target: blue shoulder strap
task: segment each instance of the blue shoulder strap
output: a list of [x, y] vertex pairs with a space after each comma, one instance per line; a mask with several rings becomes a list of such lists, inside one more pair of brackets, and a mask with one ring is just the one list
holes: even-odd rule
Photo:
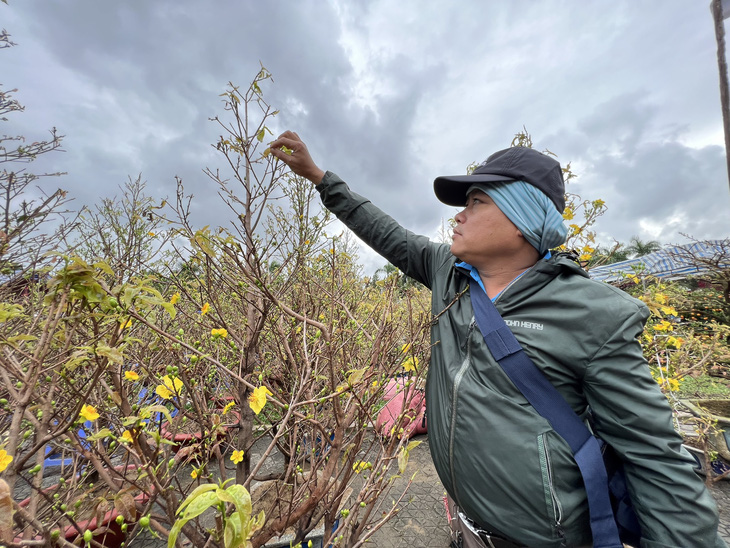
[[553, 428], [569, 445], [580, 470], [586, 489], [594, 548], [622, 548], [610, 501], [607, 475], [598, 441], [556, 389], [526, 354], [490, 299], [475, 281], [470, 280], [470, 296], [477, 324], [493, 357], [538, 413], [549, 421]]

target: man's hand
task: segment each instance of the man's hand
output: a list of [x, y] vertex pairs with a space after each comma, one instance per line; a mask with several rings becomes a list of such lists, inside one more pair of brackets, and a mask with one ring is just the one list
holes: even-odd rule
[[295, 132], [290, 131], [286, 131], [274, 141], [270, 143], [270, 153], [283, 162], [297, 175], [307, 178], [316, 185], [321, 182], [325, 174], [314, 162], [311, 157], [305, 144]]

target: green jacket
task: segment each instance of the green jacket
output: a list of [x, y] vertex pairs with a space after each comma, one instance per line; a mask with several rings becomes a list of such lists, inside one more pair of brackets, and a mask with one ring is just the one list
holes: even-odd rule
[[[435, 467], [445, 488], [467, 515], [482, 526], [532, 547], [590, 546], [591, 538], [586, 496], [579, 470], [566, 443], [536, 411], [493, 359], [476, 325], [468, 292], [468, 276], [457, 268], [449, 245], [434, 243], [405, 229], [363, 197], [351, 192], [338, 176], [328, 171], [318, 187], [324, 205], [372, 248], [405, 273], [428, 287], [432, 293], [432, 313], [437, 319], [432, 329], [432, 352], [426, 389], [429, 442]], [[649, 313], [644, 303], [609, 285], [591, 280], [579, 266], [563, 256], [539, 262], [504, 291], [494, 303], [528, 355], [556, 387], [577, 414], [584, 416], [590, 406], [596, 421], [596, 431], [623, 459], [631, 496], [640, 519], [643, 534], [642, 547], [707, 547], [726, 546], [717, 533], [718, 517], [715, 502], [693, 469], [691, 457], [681, 448], [682, 438], [674, 431], [669, 404], [652, 377], [638, 340]]]

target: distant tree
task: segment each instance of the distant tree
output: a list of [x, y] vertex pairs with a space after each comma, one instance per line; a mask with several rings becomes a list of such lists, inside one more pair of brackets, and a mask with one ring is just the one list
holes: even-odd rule
[[[56, 249], [73, 225], [66, 217], [65, 205], [68, 201], [66, 191], [55, 189], [49, 192], [41, 188], [32, 188], [32, 184], [42, 178], [62, 175], [62, 173], [31, 173], [23, 166], [32, 162], [42, 155], [60, 148], [63, 137], [53, 128], [49, 139], [27, 143], [25, 136], [0, 133], [0, 274], [16, 278], [37, 269], [45, 252]], [[16, 89], [6, 91], [0, 88], [0, 122], [8, 122], [7, 114], [24, 111], [24, 107], [11, 95]], [[0, 34], [0, 50], [15, 46], [6, 30], [2, 30]], [[42, 233], [46, 227], [50, 227], [48, 233]]]
[[585, 268], [593, 268], [599, 266], [621, 262], [629, 259], [629, 253], [625, 245], [616, 241], [613, 247], [608, 247], [598, 246], [591, 259]]
[[657, 240], [643, 241], [637, 235], [630, 238], [630, 244], [626, 247], [626, 251], [630, 257], [635, 258], [650, 254], [661, 249], [661, 245]]

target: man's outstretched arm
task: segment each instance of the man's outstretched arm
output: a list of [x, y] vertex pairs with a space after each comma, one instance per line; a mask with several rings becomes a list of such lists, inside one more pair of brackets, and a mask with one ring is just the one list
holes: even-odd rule
[[324, 205], [361, 239], [382, 256], [406, 274], [430, 288], [435, 270], [453, 263], [453, 257], [450, 253], [449, 246], [432, 242], [426, 237], [407, 230], [391, 217], [375, 206], [367, 199], [351, 191], [347, 185], [335, 173], [322, 171], [312, 159], [305, 144], [295, 132], [287, 131], [270, 144], [271, 154], [282, 160], [294, 173], [311, 181], [316, 185]]

